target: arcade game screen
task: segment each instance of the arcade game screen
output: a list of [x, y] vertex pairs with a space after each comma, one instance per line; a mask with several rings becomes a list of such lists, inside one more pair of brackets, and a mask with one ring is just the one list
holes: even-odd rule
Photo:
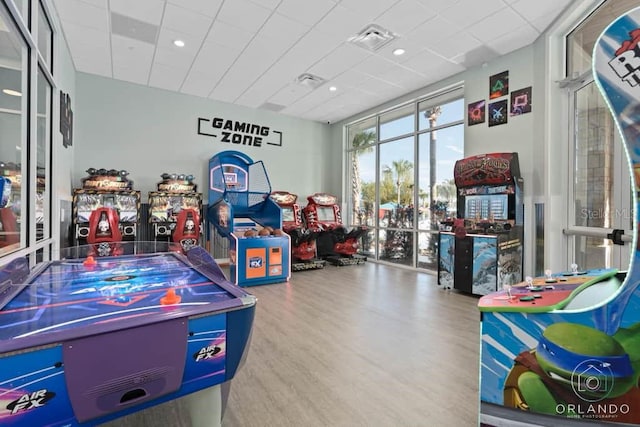
[[287, 222], [294, 222], [295, 220], [294, 212], [293, 208], [289, 207], [282, 207], [282, 221]]
[[336, 221], [335, 214], [333, 207], [329, 207], [317, 206], [317, 213], [318, 221], [321, 222], [334, 222]]
[[76, 195], [76, 202], [77, 212], [76, 223], [84, 223], [88, 222], [92, 211], [100, 207], [105, 207], [114, 208], [118, 211], [120, 222], [137, 222], [137, 196], [134, 194], [116, 194], [112, 193], [98, 194], [82, 193]]
[[181, 210], [190, 208], [200, 212], [200, 205], [199, 198], [194, 196], [177, 195], [157, 195], [149, 196], [149, 202], [150, 222], [160, 222], [175, 221], [177, 216]]
[[467, 218], [492, 218], [496, 220], [504, 220], [508, 219], [508, 194], [498, 194], [496, 195], [485, 195], [467, 196], [465, 202], [465, 210]]

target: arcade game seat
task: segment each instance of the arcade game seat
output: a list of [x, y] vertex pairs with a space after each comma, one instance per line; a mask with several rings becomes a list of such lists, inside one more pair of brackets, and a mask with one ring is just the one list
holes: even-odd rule
[[296, 203], [297, 199], [297, 195], [284, 191], [273, 191], [270, 196], [282, 209], [282, 228], [291, 238], [291, 243], [292, 271], [300, 271], [304, 270], [324, 268], [326, 261], [318, 258], [317, 253], [316, 240], [319, 233], [304, 228], [303, 224], [301, 207]]
[[308, 229], [318, 233], [317, 244], [318, 256], [337, 266], [360, 264], [365, 262], [367, 258], [362, 255], [358, 254], [360, 237], [367, 232], [367, 228], [363, 226], [355, 227], [349, 231], [343, 226], [340, 208], [337, 202], [337, 197], [326, 193], [316, 193], [307, 197], [308, 203], [303, 210], [306, 223]]
[[122, 235], [119, 226], [119, 217], [117, 211], [112, 208], [101, 207], [93, 211], [90, 216], [89, 223], [89, 233], [87, 237], [87, 243], [91, 246], [90, 255], [102, 257], [107, 256], [117, 256], [123, 254], [122, 241]]
[[173, 244], [177, 246], [177, 249], [185, 253], [194, 247], [198, 246], [200, 234], [200, 220], [198, 211], [194, 209], [189, 208], [187, 209], [182, 209], [177, 216], [176, 225], [172, 237]]

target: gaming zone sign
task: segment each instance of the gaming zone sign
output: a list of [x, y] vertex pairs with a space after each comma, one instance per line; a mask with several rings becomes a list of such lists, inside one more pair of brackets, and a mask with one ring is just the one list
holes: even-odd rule
[[198, 118], [198, 134], [218, 138], [221, 142], [236, 145], [259, 147], [266, 145], [282, 146], [282, 132], [273, 130], [267, 126], [246, 122], [225, 119], [218, 117], [213, 117], [212, 119]]

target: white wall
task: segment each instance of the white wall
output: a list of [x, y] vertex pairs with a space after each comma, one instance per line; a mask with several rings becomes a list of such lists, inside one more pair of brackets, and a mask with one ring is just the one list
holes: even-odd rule
[[[281, 114], [234, 105], [86, 74], [77, 73], [76, 124], [74, 146], [73, 185], [78, 188], [87, 168], [123, 169], [129, 171], [134, 187], [142, 192], [142, 201], [146, 203], [148, 191], [154, 191], [162, 173], [194, 174], [199, 191], [207, 197], [207, 176], [209, 159], [218, 152], [228, 150], [242, 151], [254, 161], [263, 161], [273, 190], [283, 190], [297, 194], [302, 204], [306, 204], [306, 196], [318, 191], [336, 192], [333, 176], [341, 174], [341, 165], [332, 163], [327, 153], [330, 147], [330, 125], [290, 117]], [[261, 125], [282, 132], [283, 147], [265, 145], [255, 147], [230, 144], [197, 133], [197, 122], [199, 117], [210, 119], [216, 117]]]

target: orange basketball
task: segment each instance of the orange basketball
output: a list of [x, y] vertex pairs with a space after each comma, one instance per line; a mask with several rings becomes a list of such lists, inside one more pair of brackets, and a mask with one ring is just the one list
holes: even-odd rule
[[275, 236], [281, 236], [283, 235], [283, 231], [280, 229], [274, 229], [272, 233]]
[[267, 236], [271, 234], [269, 230], [266, 228], [262, 228], [258, 233], [259, 236]]
[[244, 237], [255, 237], [257, 234], [255, 230], [249, 229], [244, 232]]

